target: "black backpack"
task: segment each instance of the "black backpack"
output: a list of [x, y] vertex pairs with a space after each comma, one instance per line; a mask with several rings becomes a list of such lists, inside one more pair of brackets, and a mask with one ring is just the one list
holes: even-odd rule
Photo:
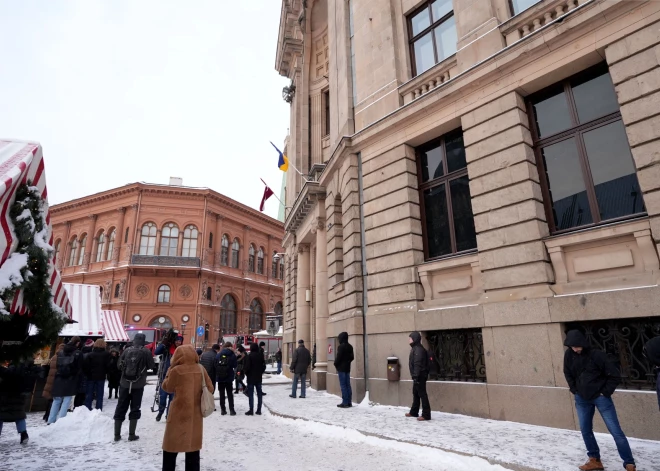
[[75, 352], [70, 355], [58, 355], [57, 362], [57, 373], [60, 377], [67, 378], [72, 376], [77, 373], [74, 367], [74, 363], [77, 358], [77, 354]]
[[217, 378], [223, 379], [228, 377], [231, 369], [229, 365], [229, 357], [226, 355], [221, 355], [219, 360], [217, 361], [216, 368], [216, 374]]
[[138, 381], [142, 376], [146, 370], [146, 366], [143, 354], [141, 348], [132, 347], [127, 350], [124, 358], [122, 371], [124, 379], [131, 383]]

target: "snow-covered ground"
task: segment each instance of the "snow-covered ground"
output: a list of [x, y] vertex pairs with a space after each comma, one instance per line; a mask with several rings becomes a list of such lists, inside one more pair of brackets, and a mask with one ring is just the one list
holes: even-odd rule
[[[219, 411], [205, 420], [203, 448], [201, 452], [202, 470], [238, 469], [243, 470], [352, 470], [415, 469], [419, 470], [502, 471], [506, 468], [494, 466], [479, 458], [468, 457], [436, 449], [369, 436], [342, 427], [280, 417], [270, 414], [266, 408], [263, 416], [246, 417], [247, 398], [239, 394], [236, 401], [237, 417], [221, 416]], [[4, 471], [32, 471], [72, 469], [103, 469], [153, 471], [161, 469], [162, 455], [161, 446], [165, 423], [155, 423], [155, 415], [149, 409], [153, 400], [154, 385], [150, 384], [145, 391], [142, 411], [143, 417], [138, 426], [139, 442], [126, 442], [128, 421], [124, 422], [123, 441], [114, 444], [112, 415], [117, 401], [105, 399], [104, 412], [88, 411], [82, 407], [47, 428], [41, 419], [42, 413], [29, 414], [28, 429], [31, 439], [29, 445], [21, 447], [13, 424], [6, 424], [0, 439], [0, 469]], [[286, 379], [274, 377], [267, 381], [278, 384], [266, 386], [266, 403], [282, 401], [287, 388]], [[177, 468], [184, 471], [183, 455], [179, 455]]]

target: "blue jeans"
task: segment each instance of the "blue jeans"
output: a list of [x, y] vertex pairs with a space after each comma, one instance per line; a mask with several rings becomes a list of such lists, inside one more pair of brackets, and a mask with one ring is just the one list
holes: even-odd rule
[[[24, 419], [20, 419], [15, 422], [16, 426], [17, 433], [21, 433], [26, 431], [26, 420]], [[0, 435], [1, 435], [3, 427], [3, 422], [0, 421]]]
[[101, 410], [103, 406], [104, 390], [105, 380], [100, 380], [94, 381], [88, 380], [86, 384], [86, 391], [85, 406], [90, 410], [92, 410], [92, 402], [94, 397], [94, 393], [96, 393], [96, 409]]
[[278, 362], [277, 363], [277, 373], [278, 375], [281, 374], [282, 370], [282, 362], [280, 361]]
[[165, 392], [161, 387], [159, 390], [159, 413], [164, 412], [167, 408], [166, 418], [169, 414], [169, 407], [174, 396], [174, 394]]
[[300, 397], [305, 397], [306, 395], [306, 374], [294, 374], [294, 376], [292, 388], [292, 396], [296, 397], [297, 393], [298, 381], [301, 380], [301, 393]]
[[350, 373], [342, 372], [338, 372], [340, 386], [341, 390], [342, 398], [342, 405], [352, 405], [352, 390], [350, 382]]
[[249, 400], [249, 410], [252, 411], [254, 410], [254, 390], [256, 387], [258, 401], [257, 406], [257, 412], [261, 413], [262, 401], [262, 384], [252, 384], [248, 382], [247, 389], [248, 396]]
[[56, 422], [58, 418], [62, 418], [66, 416], [70, 405], [73, 398], [72, 396], [68, 396], [64, 397], [57, 397], [53, 398], [53, 402], [47, 424], [51, 424]]
[[584, 400], [576, 393], [575, 398], [576, 407], [582, 435], [587, 449], [587, 453], [590, 458], [600, 459], [600, 450], [593, 432], [593, 417], [597, 408], [616, 444], [620, 456], [623, 461], [624, 466], [635, 463], [629, 443], [620, 426], [613, 401], [609, 398], [602, 395], [592, 400]]

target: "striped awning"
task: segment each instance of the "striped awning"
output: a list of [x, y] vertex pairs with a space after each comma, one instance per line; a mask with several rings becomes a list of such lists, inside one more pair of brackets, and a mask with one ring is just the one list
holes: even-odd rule
[[102, 310], [102, 328], [106, 342], [127, 342], [130, 340], [121, 321], [120, 311], [108, 310]]
[[[48, 207], [46, 182], [42, 149], [38, 143], [34, 143], [0, 139], [0, 224], [3, 228], [0, 232], [0, 266], [4, 265], [7, 260], [17, 249], [18, 241], [9, 215], [9, 211], [16, 198], [16, 191], [19, 185], [31, 181], [33, 186], [37, 188], [41, 194], [44, 201], [44, 209], [46, 213], [47, 232], [45, 238], [52, 247], [53, 242], [50, 214]], [[61, 308], [64, 315], [70, 318], [72, 314], [72, 310], [62, 283], [60, 276], [55, 267], [55, 261], [54, 257], [49, 261], [48, 274], [53, 298], [55, 305]], [[23, 299], [23, 293], [19, 290], [12, 300], [9, 311], [21, 314], [29, 314]]]
[[87, 337], [94, 336], [103, 337], [101, 305], [100, 287], [96, 285], [73, 284], [65, 283], [63, 285], [68, 295], [68, 298], [72, 306], [72, 318], [76, 323], [65, 325], [59, 336], [69, 337], [76, 336], [83, 336]]

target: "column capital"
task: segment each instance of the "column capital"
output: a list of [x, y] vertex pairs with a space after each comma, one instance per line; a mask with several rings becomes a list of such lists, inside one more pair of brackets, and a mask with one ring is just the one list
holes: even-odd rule
[[245, 225], [244, 228], [246, 231], [250, 231], [252, 229], [249, 225]]
[[298, 244], [298, 250], [297, 250], [299, 254], [300, 254], [311, 251], [310, 250], [310, 245], [308, 244]]
[[118, 209], [116, 210], [120, 213], [124, 214], [126, 211], [126, 207], [121, 207], [117, 208]]
[[92, 214], [88, 216], [88, 218], [94, 221], [96, 221], [98, 217], [98, 215], [96, 214]]

